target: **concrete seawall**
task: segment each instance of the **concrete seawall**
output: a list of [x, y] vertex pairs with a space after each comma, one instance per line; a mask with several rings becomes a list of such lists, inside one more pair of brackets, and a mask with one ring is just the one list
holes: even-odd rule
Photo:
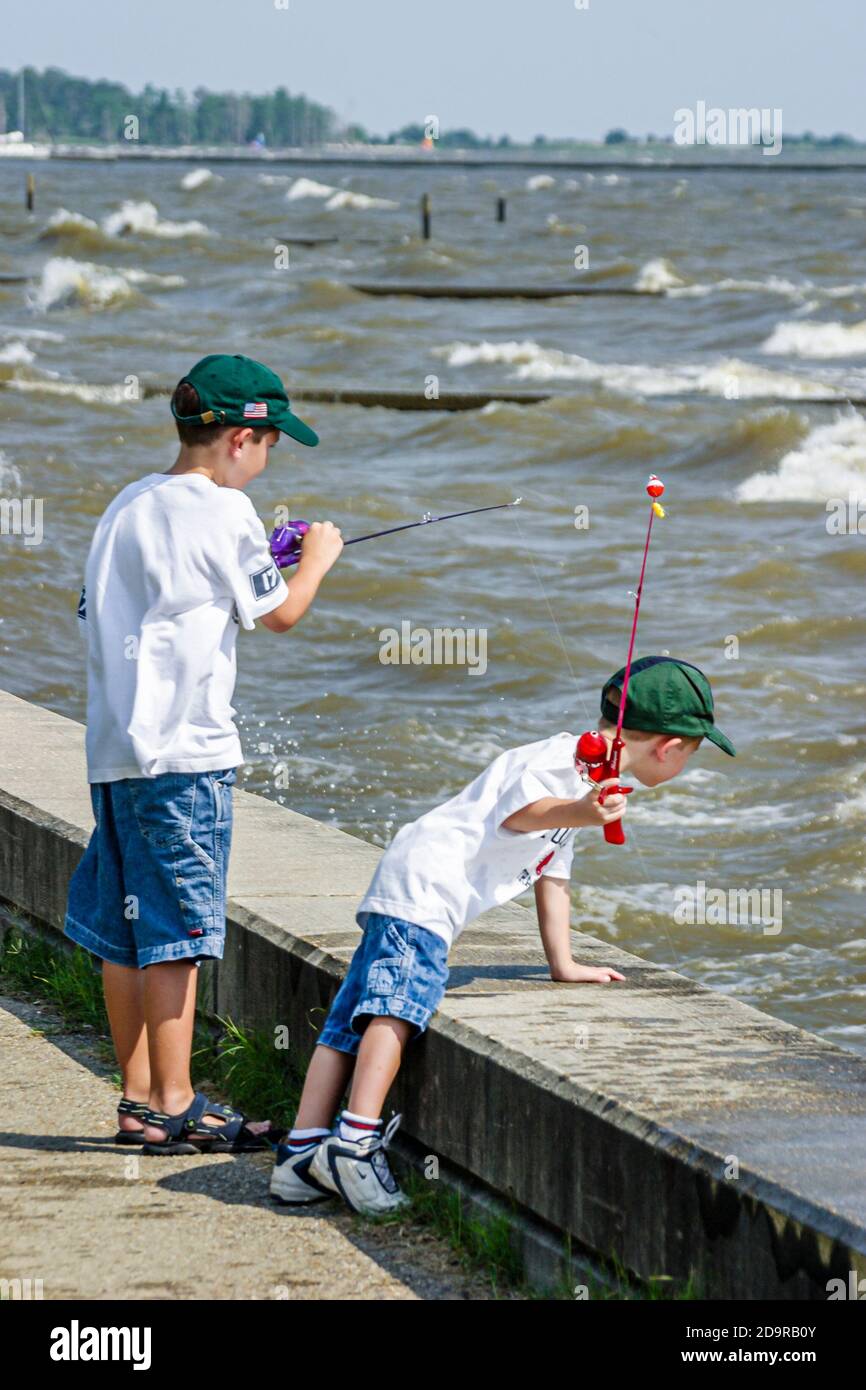
[[[575, 955], [584, 962], [614, 964], [628, 976], [625, 985], [606, 988], [554, 985], [547, 976], [533, 915], [516, 905], [488, 914], [466, 933], [453, 955], [450, 990], [425, 1039], [411, 1049], [393, 1101], [416, 1152], [438, 1155], [448, 1170], [508, 1205], [532, 1239], [538, 1280], [558, 1272], [542, 1252], [570, 1247], [573, 1253], [617, 1260], [635, 1277], [693, 1277], [700, 1296], [714, 1298], [826, 1299], [828, 1280], [866, 1276], [866, 1060], [594, 938], [575, 933]], [[299, 1060], [306, 1056], [359, 937], [353, 914], [380, 850], [257, 796], [237, 793], [226, 957], [211, 968], [205, 990], [211, 1009], [250, 1026], [286, 1025]], [[52, 929], [62, 925], [67, 883], [91, 827], [81, 725], [0, 691], [0, 898]]]

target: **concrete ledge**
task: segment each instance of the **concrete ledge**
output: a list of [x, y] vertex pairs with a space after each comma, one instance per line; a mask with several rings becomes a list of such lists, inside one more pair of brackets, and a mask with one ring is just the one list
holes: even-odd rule
[[[532, 914], [515, 905], [489, 914], [465, 934], [453, 956], [450, 990], [427, 1036], [410, 1051], [395, 1097], [409, 1142], [516, 1209], [521, 1219], [581, 1254], [618, 1261], [635, 1278], [692, 1276], [704, 1298], [825, 1299], [828, 1279], [866, 1276], [866, 1192], [861, 1155], [866, 1147], [866, 1060], [589, 936], [575, 936], [580, 959], [617, 964], [629, 977], [622, 988], [593, 990], [554, 984], [548, 980]], [[238, 793], [226, 957], [209, 980], [211, 1008], [264, 1029], [285, 1023], [300, 1060], [306, 1055], [359, 937], [353, 911], [380, 851], [259, 797]], [[81, 726], [0, 691], [0, 896], [56, 929], [62, 921], [68, 877], [85, 841], [90, 821]], [[739, 1177], [724, 1176], [729, 1155], [737, 1159]], [[587, 1031], [588, 1046], [576, 1046], [576, 1025]]]

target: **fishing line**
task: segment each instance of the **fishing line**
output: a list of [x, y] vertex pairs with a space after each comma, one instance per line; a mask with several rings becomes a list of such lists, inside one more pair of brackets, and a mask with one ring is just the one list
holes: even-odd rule
[[[301, 556], [303, 540], [310, 529], [310, 523], [299, 519], [275, 528], [271, 535], [269, 544], [273, 558], [280, 568], [286, 568], [299, 562]], [[344, 547], [380, 538], [400, 532], [462, 517], [500, 510], [513, 509], [520, 505], [522, 498], [518, 497], [509, 503], [492, 505], [438, 516], [426, 514], [418, 521], [406, 523], [350, 539], [344, 542]]]
[[[617, 717], [616, 731], [609, 750], [605, 739], [596, 729], [582, 734], [577, 743], [577, 759], [586, 765], [589, 777], [595, 782], [615, 780], [615, 785], [602, 788], [598, 798], [600, 805], [610, 795], [629, 795], [634, 788], [619, 784], [621, 755], [625, 744], [621, 736], [625, 714], [639, 614], [653, 525], [656, 516], [664, 517], [665, 513], [658, 499], [664, 492], [664, 485], [654, 473], [649, 479], [646, 488], [651, 504], [638, 586], [634, 594], [635, 603], [626, 664], [624, 671]], [[604, 825], [604, 836], [607, 843], [620, 845], [626, 842], [621, 820]]]

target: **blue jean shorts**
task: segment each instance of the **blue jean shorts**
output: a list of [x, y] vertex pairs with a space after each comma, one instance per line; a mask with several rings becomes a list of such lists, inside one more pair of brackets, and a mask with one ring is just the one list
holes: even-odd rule
[[351, 1054], [357, 1053], [363, 1031], [372, 1016], [386, 1015], [405, 1020], [414, 1025], [416, 1038], [426, 1029], [445, 992], [448, 979], [448, 947], [445, 941], [430, 930], [402, 920], [374, 913], [367, 913], [362, 939], [352, 959], [346, 976], [334, 1000], [317, 1043]]
[[232, 787], [237, 777], [234, 769], [197, 773], [177, 773], [91, 784], [91, 799], [96, 825], [84, 854], [70, 881], [65, 928], [67, 936], [103, 960], [135, 968], [183, 958], [221, 958], [224, 951], [226, 884], [232, 825]]

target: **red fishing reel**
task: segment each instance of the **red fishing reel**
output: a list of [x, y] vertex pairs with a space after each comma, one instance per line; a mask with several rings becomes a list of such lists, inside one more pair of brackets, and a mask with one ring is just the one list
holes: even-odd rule
[[[609, 757], [605, 740], [598, 730], [582, 733], [578, 740], [576, 750], [576, 760], [585, 765], [590, 781], [599, 782], [614, 778], [619, 779], [621, 751], [624, 746], [623, 739], [616, 737], [612, 742]], [[622, 845], [626, 842], [621, 820], [604, 825], [604, 836], [607, 843]], [[618, 782], [614, 785], [601, 789], [598, 799], [601, 805], [609, 795], [619, 794], [628, 795], [634, 788], [622, 785]]]

